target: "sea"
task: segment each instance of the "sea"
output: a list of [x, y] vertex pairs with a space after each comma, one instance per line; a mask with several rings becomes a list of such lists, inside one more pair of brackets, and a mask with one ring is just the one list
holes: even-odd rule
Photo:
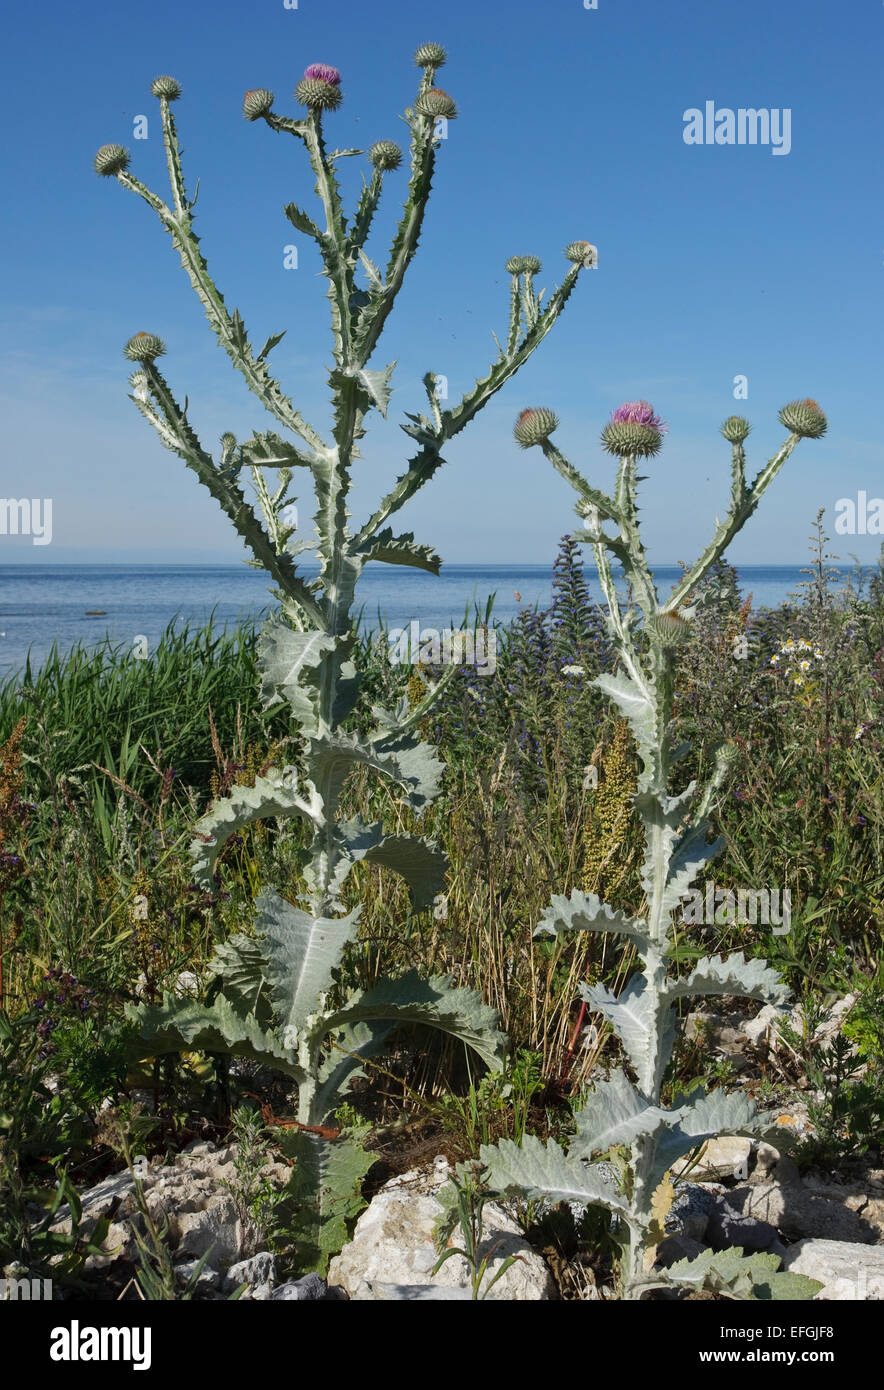
[[[169, 624], [200, 626], [212, 616], [217, 627], [232, 626], [242, 619], [256, 618], [275, 607], [266, 575], [243, 564], [207, 566], [76, 564], [39, 565], [0, 565], [0, 680], [21, 672], [29, 658], [33, 670], [41, 666], [54, 645], [63, 654], [79, 644], [90, 648], [108, 642], [115, 646], [153, 649]], [[364, 630], [407, 628], [413, 622], [439, 631], [485, 617], [490, 603], [490, 622], [506, 626], [524, 608], [547, 607], [551, 601], [552, 566], [445, 564], [440, 576], [396, 566], [368, 566], [356, 591]], [[743, 598], [751, 595], [753, 609], [780, 606], [809, 576], [802, 566], [737, 566]], [[659, 593], [665, 597], [682, 573], [677, 566], [660, 566], [654, 572]], [[585, 570], [591, 596], [602, 598], [590, 563]]]

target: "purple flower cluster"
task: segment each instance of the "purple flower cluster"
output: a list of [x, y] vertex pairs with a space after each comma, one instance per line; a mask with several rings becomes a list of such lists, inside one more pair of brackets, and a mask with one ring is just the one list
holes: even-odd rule
[[661, 433], [665, 433], [669, 427], [654, 412], [653, 407], [645, 400], [625, 402], [612, 412], [612, 423], [635, 423], [649, 426]]
[[323, 81], [334, 86], [339, 86], [341, 81], [341, 74], [337, 69], [329, 65], [321, 63], [314, 63], [305, 68], [304, 79]]
[[93, 990], [79, 982], [72, 974], [51, 968], [43, 974], [43, 981], [46, 988], [32, 1002], [32, 1008], [41, 1017], [35, 1032], [42, 1043], [38, 1054], [43, 1060], [58, 1049], [51, 1037], [62, 1021], [79, 1018], [86, 1014], [93, 1005], [95, 994]]

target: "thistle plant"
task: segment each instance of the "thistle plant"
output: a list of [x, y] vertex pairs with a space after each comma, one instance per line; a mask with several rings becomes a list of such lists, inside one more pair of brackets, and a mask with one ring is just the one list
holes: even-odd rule
[[[671, 795], [670, 774], [689, 747], [672, 745], [674, 663], [698, 610], [695, 591], [748, 519], [802, 437], [819, 438], [826, 430], [826, 418], [814, 401], [793, 402], [779, 413], [789, 437], [750, 485], [745, 478], [745, 442], [750, 426], [742, 417], [730, 417], [721, 428], [732, 447], [732, 485], [728, 511], [705, 550], [662, 602], [647, 563], [638, 523], [638, 460], [657, 455], [666, 427], [646, 401], [619, 406], [602, 434], [602, 446], [619, 460], [612, 496], [589, 484], [551, 441], [557, 418], [548, 408], [521, 412], [514, 436], [525, 448], [536, 444], [578, 495], [576, 510], [583, 524], [574, 537], [591, 545], [607, 609], [607, 623], [620, 669], [594, 679], [629, 725], [641, 765], [633, 801], [645, 834], [641, 881], [647, 905], [643, 917], [631, 917], [587, 891], [553, 898], [534, 934], [556, 936], [568, 930], [620, 933], [634, 949], [642, 964], [617, 998], [601, 983], [582, 986], [582, 998], [618, 1035], [635, 1077], [620, 1068], [598, 1084], [576, 1116], [576, 1133], [566, 1155], [560, 1146], [527, 1136], [520, 1150], [511, 1140], [480, 1150], [495, 1189], [552, 1201], [569, 1200], [609, 1209], [623, 1238], [622, 1296], [635, 1300], [652, 1287], [711, 1288], [733, 1298], [805, 1298], [820, 1286], [797, 1275], [779, 1273], [777, 1256], [708, 1251], [663, 1270], [651, 1269], [652, 1251], [662, 1238], [671, 1164], [720, 1133], [762, 1134], [772, 1128], [773, 1116], [759, 1114], [747, 1095], [695, 1087], [664, 1108], [661, 1093], [676, 1036], [675, 1005], [688, 996], [728, 995], [785, 1005], [789, 993], [777, 973], [762, 960], [718, 955], [702, 958], [687, 976], [673, 970], [675, 914], [697, 874], [725, 848], [723, 839], [709, 840], [709, 815], [734, 750], [728, 744], [718, 748], [713, 773], [703, 788], [694, 783]], [[591, 1160], [621, 1147], [629, 1152], [623, 1182], [617, 1181], [610, 1163]], [[620, 562], [630, 597], [624, 604], [615, 584], [613, 561]]]
[[[209, 272], [194, 230], [194, 203], [186, 188], [172, 107], [182, 89], [170, 76], [154, 80], [172, 192], [168, 204], [129, 171], [129, 152], [115, 144], [99, 150], [94, 168], [145, 200], [168, 233], [220, 345], [278, 427], [240, 441], [225, 432], [217, 458], [203, 447], [158, 363], [166, 347], [155, 333], [137, 332], [124, 351], [134, 364], [131, 398], [167, 448], [177, 453], [208, 489], [274, 585], [279, 608], [262, 629], [258, 650], [264, 701], [288, 704], [301, 765], [272, 768], [250, 786], [235, 786], [198, 822], [192, 848], [197, 882], [210, 888], [226, 841], [254, 821], [297, 818], [306, 823], [309, 841], [299, 855], [301, 892], [293, 903], [268, 886], [257, 896], [256, 939], [240, 933], [218, 947], [211, 966], [221, 990], [210, 1005], [171, 1000], [136, 1012], [151, 1051], [201, 1048], [253, 1058], [289, 1075], [298, 1085], [298, 1123], [319, 1142], [348, 1082], [401, 1022], [417, 1022], [444, 1030], [472, 1046], [491, 1068], [500, 1065], [504, 1043], [492, 1011], [471, 991], [451, 988], [447, 976], [423, 981], [415, 973], [352, 995], [339, 1009], [326, 1007], [345, 948], [358, 931], [359, 906], [347, 911], [342, 894], [348, 874], [359, 862], [393, 869], [407, 881], [415, 911], [429, 908], [444, 886], [446, 859], [435, 842], [342, 814], [342, 795], [350, 773], [363, 767], [387, 780], [418, 819], [438, 794], [441, 763], [416, 733], [440, 691], [441, 680], [413, 707], [405, 697], [395, 709], [373, 707], [373, 725], [364, 737], [345, 728], [361, 692], [355, 661], [355, 587], [368, 562], [407, 565], [438, 574], [440, 557], [409, 534], [395, 535], [388, 521], [437, 473], [444, 449], [527, 360], [557, 320], [583, 267], [594, 263], [587, 242], [567, 249], [570, 268], [543, 308], [533, 280], [541, 265], [535, 257], [512, 258], [507, 332], [489, 369], [455, 405], [443, 409], [435, 373], [424, 375], [428, 412], [408, 415], [402, 429], [417, 446], [402, 474], [365, 522], [353, 526], [347, 500], [369, 412], [386, 416], [395, 364], [370, 365], [420, 237], [440, 142], [437, 120], [456, 118], [455, 101], [435, 84], [446, 54], [439, 44], [425, 44], [414, 55], [422, 73], [416, 98], [403, 117], [410, 133], [409, 178], [403, 209], [383, 268], [366, 254], [366, 244], [387, 178], [405, 158], [398, 145], [383, 138], [367, 150], [370, 169], [351, 217], [345, 216], [337, 169], [363, 150], [326, 148], [324, 125], [344, 100], [341, 74], [328, 64], [310, 64], [294, 93], [304, 110], [298, 118], [276, 114], [274, 94], [266, 88], [246, 92], [242, 115], [304, 145], [314, 177], [321, 222], [291, 202], [284, 210], [291, 225], [317, 244], [328, 283], [332, 334], [330, 438], [304, 419], [270, 370], [269, 356], [284, 334], [276, 332], [255, 352], [239, 311], [230, 311]], [[288, 521], [289, 482], [300, 471], [311, 480], [316, 500], [313, 538], [299, 538]], [[319, 575], [307, 578], [295, 563], [306, 550], [319, 560]], [[243, 480], [253, 483], [255, 504], [245, 496]]]

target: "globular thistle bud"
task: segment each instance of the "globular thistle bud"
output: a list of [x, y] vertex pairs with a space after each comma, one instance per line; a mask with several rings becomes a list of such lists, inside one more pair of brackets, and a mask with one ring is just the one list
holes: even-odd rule
[[419, 95], [415, 104], [415, 108], [419, 114], [430, 117], [452, 119], [456, 118], [457, 112], [454, 100], [443, 90], [436, 88], [431, 88]]
[[167, 75], [155, 78], [151, 85], [151, 94], [159, 98], [163, 97], [171, 101], [177, 100], [181, 94], [181, 87], [177, 80]]
[[742, 444], [750, 432], [751, 426], [745, 418], [734, 415], [725, 420], [721, 427], [721, 432], [725, 439], [734, 444]]
[[611, 421], [603, 430], [601, 440], [603, 446], [608, 452], [622, 457], [626, 456], [647, 457], [657, 453], [662, 445], [662, 435], [667, 428], [660, 418], [654, 414], [653, 407], [647, 402], [643, 400], [625, 403], [613, 411]]
[[296, 99], [311, 110], [335, 109], [340, 105], [343, 95], [340, 89], [341, 75], [337, 69], [327, 64], [316, 63], [308, 66], [294, 93]]
[[402, 161], [402, 149], [392, 141], [385, 140], [377, 142], [371, 146], [368, 152], [369, 159], [373, 166], [382, 171], [388, 171], [396, 169]]
[[593, 268], [597, 266], [598, 260], [598, 252], [597, 247], [587, 241], [578, 240], [570, 243], [565, 249], [565, 255], [569, 260], [586, 268]]
[[536, 256], [513, 256], [506, 262], [506, 269], [510, 274], [519, 275], [525, 273], [534, 275], [540, 272], [542, 264]]
[[677, 612], [657, 613], [648, 620], [647, 629], [650, 636], [663, 648], [670, 649], [682, 646], [689, 640], [691, 633], [690, 623]]
[[106, 144], [99, 149], [94, 159], [94, 167], [97, 173], [103, 176], [112, 176], [124, 171], [128, 166], [131, 157], [129, 151], [117, 144]]
[[242, 109], [244, 117], [249, 121], [253, 121], [262, 117], [271, 110], [274, 100], [274, 93], [267, 89], [251, 89], [245, 93]]
[[428, 43], [420, 46], [415, 52], [414, 61], [417, 66], [424, 68], [443, 66], [447, 58], [446, 50], [437, 43]]
[[544, 407], [524, 409], [519, 415], [514, 427], [514, 435], [517, 441], [524, 449], [544, 443], [559, 424], [558, 418], [552, 410]]
[[157, 357], [164, 354], [166, 350], [163, 342], [157, 335], [139, 332], [130, 339], [124, 350], [124, 355], [131, 361], [143, 363], [153, 362]]
[[790, 402], [779, 411], [779, 418], [782, 424], [792, 432], [802, 437], [811, 438], [821, 438], [827, 430], [827, 418], [815, 400], [807, 399]]

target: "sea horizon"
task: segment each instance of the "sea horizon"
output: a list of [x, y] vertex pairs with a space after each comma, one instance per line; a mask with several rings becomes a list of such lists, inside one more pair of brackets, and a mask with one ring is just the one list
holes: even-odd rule
[[[201, 627], [211, 616], [219, 629], [255, 619], [275, 606], [267, 573], [238, 562], [201, 563], [127, 562], [79, 562], [11, 563], [0, 565], [0, 679], [23, 670], [29, 654], [33, 669], [42, 665], [55, 644], [61, 653], [78, 646], [137, 644], [149, 653], [172, 621]], [[356, 591], [362, 629], [406, 627], [413, 622], [440, 631], [476, 617], [484, 619], [493, 595], [490, 623], [505, 626], [523, 610], [548, 607], [552, 596], [552, 563], [444, 563], [440, 575], [380, 564], [367, 567]], [[743, 598], [751, 595], [753, 609], [777, 607], [809, 579], [810, 566], [779, 563], [735, 565]], [[677, 582], [683, 571], [679, 565], [657, 564], [652, 567], [662, 595]], [[602, 597], [591, 559], [585, 558], [585, 573], [589, 594], [598, 603]], [[317, 573], [318, 565], [305, 563], [298, 568], [307, 578]], [[832, 566], [844, 581], [857, 567]], [[865, 565], [861, 571], [868, 576], [878, 567]]]

